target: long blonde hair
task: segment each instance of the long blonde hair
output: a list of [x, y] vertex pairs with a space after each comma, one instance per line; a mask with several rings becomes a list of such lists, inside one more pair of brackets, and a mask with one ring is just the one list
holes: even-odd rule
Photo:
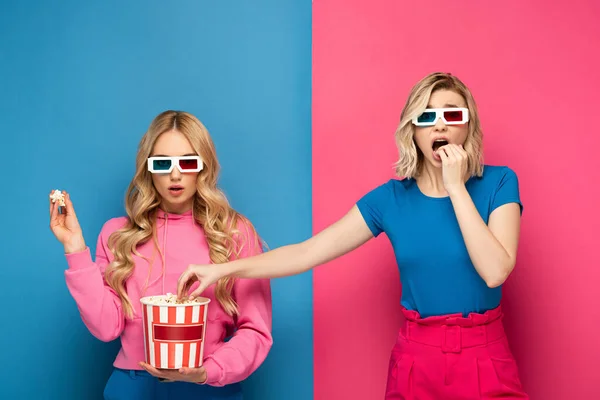
[[[205, 126], [193, 115], [185, 112], [168, 110], [158, 115], [152, 122], [139, 144], [136, 160], [136, 171], [126, 193], [125, 204], [128, 221], [124, 227], [114, 232], [109, 238], [108, 245], [115, 258], [106, 269], [105, 278], [109, 286], [119, 295], [125, 315], [133, 318], [133, 308], [125, 287], [126, 281], [133, 274], [134, 266], [133, 254], [141, 256], [137, 250], [138, 246], [154, 237], [154, 244], [159, 251], [156, 233], [156, 219], [160, 203], [160, 197], [153, 184], [151, 174], [147, 169], [147, 160], [151, 153], [157, 138], [164, 132], [175, 130], [183, 134], [203, 161], [204, 167], [198, 175], [196, 183], [196, 192], [193, 203], [193, 216], [196, 222], [203, 227], [208, 244], [210, 260], [214, 264], [224, 263], [239, 255], [243, 245], [240, 240], [254, 234], [257, 243], [247, 245], [259, 245], [258, 236], [252, 224], [244, 217], [231, 208], [224, 193], [216, 186], [220, 168], [213, 142]], [[217, 281], [215, 292], [217, 300], [230, 316], [238, 313], [237, 305], [231, 294], [235, 279], [227, 277]], [[237, 228], [240, 221], [247, 228], [247, 232], [241, 234]]]
[[456, 77], [448, 73], [437, 73], [430, 74], [422, 79], [413, 87], [401, 114], [401, 119], [395, 133], [395, 138], [399, 153], [399, 159], [394, 165], [397, 176], [409, 178], [417, 177], [421, 172], [423, 161], [423, 155], [414, 142], [415, 127], [412, 123], [412, 119], [422, 113], [426, 108], [432, 93], [438, 90], [451, 90], [462, 96], [466, 101], [469, 112], [469, 126], [468, 133], [464, 148], [468, 155], [468, 172], [470, 176], [481, 176], [483, 172], [483, 135], [475, 101], [470, 91], [465, 84]]

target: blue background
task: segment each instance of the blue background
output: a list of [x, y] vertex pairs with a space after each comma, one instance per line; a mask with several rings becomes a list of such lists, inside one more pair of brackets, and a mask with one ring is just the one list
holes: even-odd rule
[[[213, 136], [222, 168], [221, 184], [235, 208], [248, 216], [271, 248], [308, 238], [311, 233], [311, 1], [144, 1], [83, 3], [76, 1], [50, 2], [4, 2], [0, 16], [0, 125], [4, 160], [3, 186], [10, 196], [2, 196], [0, 292], [7, 301], [1, 320], [0, 398], [100, 399], [120, 343], [103, 343], [89, 335], [67, 290], [62, 273], [66, 266], [62, 247], [49, 230], [48, 194], [54, 187], [70, 191], [87, 243], [94, 249], [101, 226], [107, 219], [124, 214], [122, 197], [133, 174], [137, 144], [153, 117], [165, 109], [181, 109], [198, 115]], [[312, 343], [312, 274], [273, 280], [274, 346], [263, 366], [244, 384], [247, 399], [309, 400], [313, 394]]]

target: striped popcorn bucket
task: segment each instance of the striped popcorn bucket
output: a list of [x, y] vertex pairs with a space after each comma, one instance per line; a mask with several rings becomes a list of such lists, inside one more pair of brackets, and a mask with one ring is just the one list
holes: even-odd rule
[[174, 303], [171, 299], [167, 300], [167, 296], [149, 296], [141, 299], [143, 314], [144, 341], [146, 362], [156, 368], [165, 369], [178, 369], [184, 367], [196, 368], [202, 365], [208, 305], [211, 299], [205, 298], [196, 298], [193, 302], [183, 303]]

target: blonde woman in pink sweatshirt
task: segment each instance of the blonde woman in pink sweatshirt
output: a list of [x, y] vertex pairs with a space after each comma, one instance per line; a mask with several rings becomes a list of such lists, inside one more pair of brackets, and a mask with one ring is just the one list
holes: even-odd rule
[[65, 207], [59, 212], [59, 203], [50, 202], [51, 231], [64, 246], [68, 268], [65, 272], [67, 286], [78, 306], [83, 322], [95, 337], [106, 342], [119, 338], [122, 346], [114, 362], [114, 370], [104, 390], [104, 399], [190, 399], [207, 400], [243, 398], [239, 382], [245, 379], [262, 364], [272, 346], [271, 325], [271, 296], [269, 280], [224, 278], [206, 290], [202, 295], [211, 299], [208, 313], [203, 366], [195, 369], [158, 370], [145, 363], [140, 297], [177, 292], [177, 279], [191, 263], [220, 263], [261, 253], [262, 249], [257, 233], [249, 221], [230, 207], [225, 196], [217, 187], [219, 167], [214, 146], [207, 130], [197, 118], [186, 112], [166, 111], [155, 117], [140, 143], [136, 161], [136, 172], [126, 194], [126, 216], [109, 220], [104, 225], [97, 241], [95, 261], [86, 244], [70, 196], [66, 192]]

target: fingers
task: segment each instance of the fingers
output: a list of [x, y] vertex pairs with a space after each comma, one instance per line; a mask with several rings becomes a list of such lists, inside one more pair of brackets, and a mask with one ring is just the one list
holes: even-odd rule
[[441, 159], [443, 164], [447, 164], [449, 160], [449, 156], [446, 147], [448, 146], [443, 146], [438, 149], [438, 155], [439, 155]]
[[199, 286], [190, 294], [189, 299], [192, 300], [195, 298], [200, 296], [208, 286], [205, 282], [206, 281], [199, 280]]
[[50, 227], [52, 231], [56, 234], [55, 229], [56, 227], [64, 224], [64, 218], [65, 216], [63, 214], [59, 214], [59, 208], [58, 203], [51, 203], [50, 206]]
[[151, 365], [144, 362], [140, 362], [139, 365], [145, 370], [154, 376], [159, 376], [161, 375], [159, 371]]
[[49, 196], [49, 210], [50, 214], [51, 226], [55, 226], [59, 224], [63, 221], [64, 223], [64, 218], [66, 214], [66, 207], [67, 193], [63, 191], [63, 193], [65, 196], [65, 207], [60, 206], [59, 201], [53, 201], [51, 197], [55, 190], [51, 190]]
[[157, 369], [149, 364], [140, 361], [139, 365], [145, 370], [152, 375], [158, 378], [169, 379], [169, 378], [165, 372]]
[[182, 298], [186, 296], [195, 276], [191, 269], [191, 264], [180, 276], [178, 281], [177, 288], [177, 294], [178, 298]]
[[193, 382], [206, 381], [206, 375], [204, 367], [194, 368], [181, 368], [177, 370], [170, 370], [158, 369], [144, 362], [140, 362], [139, 365], [150, 374], [155, 377], [164, 382], [184, 381]]
[[437, 151], [444, 164], [448, 165], [465, 160], [467, 157], [466, 153], [460, 146], [452, 144], [447, 145], [443, 146]]
[[454, 145], [450, 144], [446, 146], [444, 146], [445, 150], [448, 156], [449, 161], [457, 161], [459, 158], [459, 156], [456, 150]]
[[195, 281], [195, 279], [189, 279], [184, 286], [183, 291], [183, 298], [188, 297], [189, 293], [189, 292]]
[[[55, 203], [53, 203], [51, 198], [49, 197], [49, 212], [51, 217], [52, 217], [53, 211], [53, 207]], [[50, 191], [50, 195], [49, 196], [51, 196], [53, 191]]]
[[76, 218], [76, 216], [73, 205], [72, 201], [71, 201], [69, 193], [68, 194], [65, 190], [64, 195], [65, 193], [65, 209], [66, 215]]
[[50, 215], [51, 227], [57, 218], [57, 204], [52, 202], [52, 200], [50, 200]]
[[467, 156], [466, 152], [462, 149], [462, 145], [450, 145], [449, 147], [452, 152], [454, 156], [457, 160], [463, 160], [467, 158]]

